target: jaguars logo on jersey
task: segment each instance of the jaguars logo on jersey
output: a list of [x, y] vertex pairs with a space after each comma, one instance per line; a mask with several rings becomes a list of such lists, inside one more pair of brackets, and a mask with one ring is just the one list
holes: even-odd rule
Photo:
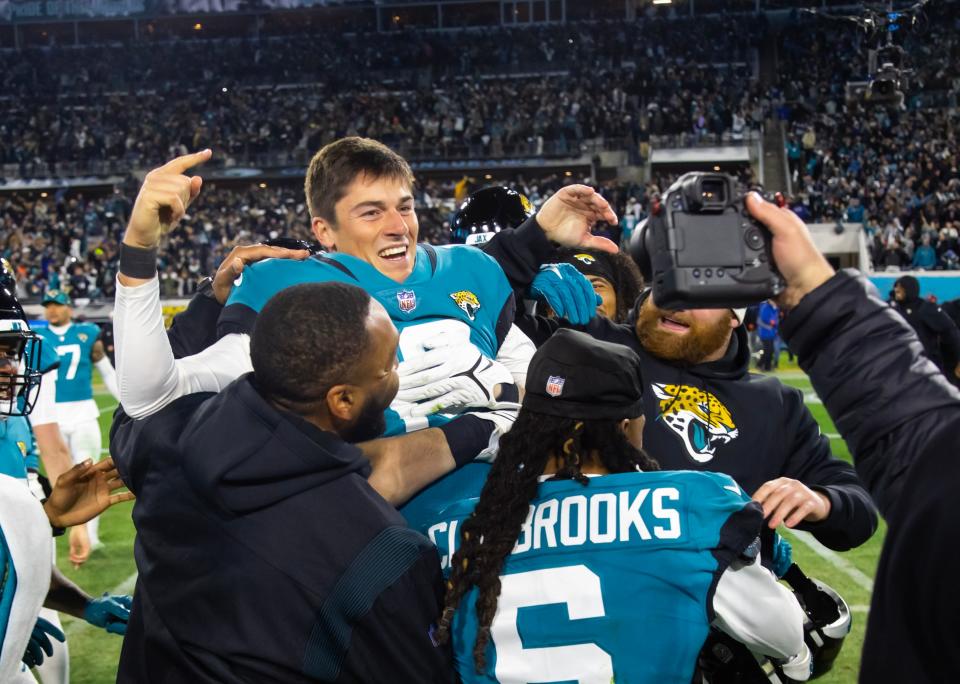
[[471, 321], [475, 320], [475, 317], [481, 305], [478, 298], [473, 292], [466, 290], [462, 290], [449, 294], [454, 301], [467, 315]]
[[705, 463], [712, 459], [719, 445], [728, 443], [737, 438], [739, 432], [727, 408], [711, 393], [692, 386], [657, 383], [652, 383], [652, 388], [659, 401], [659, 414], [658, 419], [679, 436], [691, 458], [700, 463]]

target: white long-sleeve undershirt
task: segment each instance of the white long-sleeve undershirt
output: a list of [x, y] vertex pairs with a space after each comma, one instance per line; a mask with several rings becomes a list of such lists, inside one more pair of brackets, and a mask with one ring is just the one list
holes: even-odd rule
[[121, 404], [128, 415], [134, 418], [142, 418], [155, 413], [179, 397], [198, 392], [219, 391], [240, 376], [252, 370], [249, 352], [249, 336], [240, 334], [227, 335], [199, 354], [175, 360], [164, 326], [157, 278], [141, 286], [127, 287], [117, 282], [114, 319], [116, 369]]

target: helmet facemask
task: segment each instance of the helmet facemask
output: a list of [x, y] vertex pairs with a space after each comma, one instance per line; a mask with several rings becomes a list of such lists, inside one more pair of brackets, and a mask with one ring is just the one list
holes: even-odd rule
[[13, 416], [27, 415], [32, 411], [39, 391], [42, 374], [38, 367], [42, 342], [36, 334], [32, 332], [24, 321], [0, 320], [0, 415]]

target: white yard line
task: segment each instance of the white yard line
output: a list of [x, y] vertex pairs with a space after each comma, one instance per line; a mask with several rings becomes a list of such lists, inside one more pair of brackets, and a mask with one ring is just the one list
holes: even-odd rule
[[871, 593], [874, 585], [873, 580], [840, 555], [824, 546], [814, 538], [812, 534], [797, 530], [786, 530], [789, 536], [804, 544], [819, 556], [849, 577], [854, 583]]

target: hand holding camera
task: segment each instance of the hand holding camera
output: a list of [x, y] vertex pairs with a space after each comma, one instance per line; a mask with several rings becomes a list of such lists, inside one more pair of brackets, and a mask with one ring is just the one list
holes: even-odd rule
[[793, 306], [803, 294], [830, 277], [834, 271], [816, 249], [803, 222], [789, 210], [765, 201], [756, 193], [737, 197], [735, 180], [726, 174], [694, 172], [683, 175], [665, 192], [660, 202], [653, 205], [650, 217], [634, 234], [630, 247], [631, 255], [652, 287], [654, 300], [660, 307], [674, 309], [705, 308], [737, 308], [778, 296], [786, 307]]

